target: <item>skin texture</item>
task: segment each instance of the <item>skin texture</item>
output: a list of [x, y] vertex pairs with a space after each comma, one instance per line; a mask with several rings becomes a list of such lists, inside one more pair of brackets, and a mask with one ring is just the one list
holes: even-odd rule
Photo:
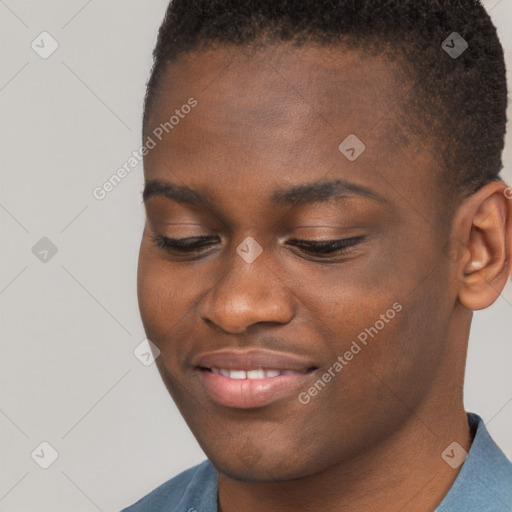
[[[219, 473], [219, 497], [223, 512], [310, 510], [432, 511], [442, 499], [459, 473], [444, 462], [440, 453], [455, 440], [468, 451], [471, 443], [462, 398], [465, 359], [472, 311], [492, 305], [506, 283], [510, 270], [512, 201], [506, 199], [502, 183], [490, 183], [468, 198], [452, 196], [438, 185], [442, 170], [431, 141], [408, 137], [406, 119], [399, 102], [411, 87], [394, 63], [352, 51], [331, 51], [311, 45], [298, 49], [282, 44], [259, 50], [223, 47], [183, 55], [169, 66], [145, 134], [149, 134], [192, 96], [198, 103], [145, 157], [145, 178], [188, 186], [210, 196], [212, 207], [198, 207], [155, 195], [146, 199], [147, 220], [140, 249], [138, 284], [139, 303], [146, 334], [162, 351], [157, 363], [162, 379], [201, 446]], [[296, 394], [257, 409], [233, 409], [215, 404], [204, 391], [192, 362], [198, 354], [225, 348], [265, 348], [302, 356], [316, 367], [304, 392], [334, 364], [363, 330], [375, 324], [397, 302], [403, 307], [308, 404], [301, 404]], [[379, 199], [353, 194], [327, 201], [293, 205], [274, 205], [270, 199], [276, 189], [337, 178], [371, 190]], [[288, 243], [292, 238], [321, 241], [364, 236], [360, 244], [325, 260]], [[217, 242], [192, 255], [175, 255], [155, 245], [153, 235], [181, 238], [204, 235], [218, 236]], [[351, 133], [365, 143], [366, 150], [351, 163], [337, 146]], [[235, 250], [250, 235], [264, 250], [250, 265]]]

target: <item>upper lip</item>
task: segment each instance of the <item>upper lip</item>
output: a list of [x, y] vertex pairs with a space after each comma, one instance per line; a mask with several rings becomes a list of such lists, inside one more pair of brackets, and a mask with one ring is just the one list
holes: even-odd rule
[[266, 369], [289, 370], [301, 372], [305, 372], [314, 366], [311, 362], [297, 356], [290, 354], [272, 351], [256, 349], [242, 351], [230, 350], [222, 350], [201, 354], [194, 359], [194, 367], [209, 368], [207, 369], [216, 368], [231, 370], [243, 370], [247, 371], [260, 368]]

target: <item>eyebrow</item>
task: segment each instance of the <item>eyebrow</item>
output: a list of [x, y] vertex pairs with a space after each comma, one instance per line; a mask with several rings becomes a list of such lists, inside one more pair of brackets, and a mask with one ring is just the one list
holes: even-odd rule
[[[269, 200], [274, 206], [285, 205], [294, 206], [313, 203], [326, 202], [332, 199], [341, 199], [356, 196], [366, 197], [381, 202], [388, 203], [389, 201], [368, 188], [342, 179], [337, 179], [329, 181], [318, 181], [274, 190]], [[160, 196], [181, 203], [208, 208], [212, 210], [216, 209], [215, 203], [209, 195], [185, 185], [178, 185], [168, 181], [150, 180], [145, 183], [143, 194], [143, 201], [147, 202], [151, 197]]]

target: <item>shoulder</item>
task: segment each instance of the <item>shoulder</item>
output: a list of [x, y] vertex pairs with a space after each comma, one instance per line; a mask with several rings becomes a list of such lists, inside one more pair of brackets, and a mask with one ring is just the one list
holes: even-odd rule
[[122, 510], [121, 512], [163, 512], [186, 511], [217, 512], [217, 473], [209, 461], [205, 460], [201, 463], [184, 471], [156, 488], [132, 505]]

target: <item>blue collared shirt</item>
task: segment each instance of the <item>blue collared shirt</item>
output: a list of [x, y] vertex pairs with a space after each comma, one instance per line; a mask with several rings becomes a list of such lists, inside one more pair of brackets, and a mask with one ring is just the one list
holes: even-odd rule
[[[469, 453], [453, 485], [439, 506], [432, 512], [512, 512], [512, 465], [490, 436], [481, 418], [475, 414], [468, 412], [468, 420], [471, 429], [475, 434]], [[217, 472], [208, 460], [185, 471], [161, 485], [131, 506], [120, 512], [217, 512]]]

